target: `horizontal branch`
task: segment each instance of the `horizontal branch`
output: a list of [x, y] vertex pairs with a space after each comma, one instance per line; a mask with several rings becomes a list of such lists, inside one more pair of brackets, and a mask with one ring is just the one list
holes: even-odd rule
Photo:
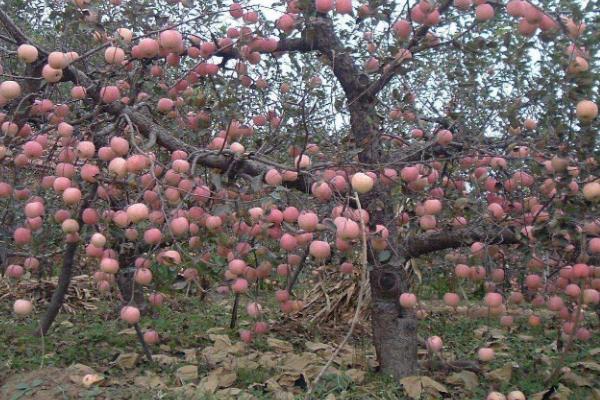
[[404, 253], [411, 257], [418, 257], [427, 254], [447, 249], [465, 247], [477, 242], [482, 242], [488, 244], [516, 244], [521, 243], [515, 231], [509, 228], [503, 228], [495, 226], [479, 226], [477, 227], [470, 227], [423, 234], [416, 236], [412, 236], [406, 239], [403, 245]]

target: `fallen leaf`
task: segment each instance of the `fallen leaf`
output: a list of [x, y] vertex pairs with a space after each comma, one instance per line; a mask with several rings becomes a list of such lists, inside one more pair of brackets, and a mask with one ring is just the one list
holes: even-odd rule
[[163, 354], [156, 354], [152, 355], [153, 362], [154, 361], [160, 365], [171, 365], [179, 362], [180, 361], [178, 358], [171, 356]]
[[208, 375], [201, 379], [200, 383], [198, 385], [199, 390], [204, 393], [215, 393], [216, 390], [220, 388], [227, 388], [233, 385], [237, 379], [237, 375], [235, 371], [229, 370], [221, 367], [211, 371]]
[[214, 342], [214, 345], [215, 349], [220, 349], [228, 347], [232, 345], [230, 338], [226, 335], [209, 334], [209, 339]]
[[588, 353], [590, 354], [588, 355], [594, 356], [600, 354], [600, 348], [592, 348], [594, 349], [590, 349]]
[[595, 400], [600, 400], [600, 389], [594, 388], [592, 390], [592, 398]]
[[197, 363], [197, 350], [195, 349], [184, 349], [183, 351], [185, 355], [185, 362], [188, 363], [192, 364], [193, 363]]
[[362, 384], [364, 381], [365, 373], [366, 372], [361, 370], [355, 369], [350, 369], [344, 372], [344, 373], [352, 379], [355, 384]]
[[219, 368], [212, 371], [211, 374], [216, 375], [218, 382], [218, 387], [222, 388], [226, 388], [232, 385], [237, 380], [237, 375], [235, 371], [228, 370], [224, 368]]
[[513, 367], [510, 363], [500, 368], [493, 370], [486, 374], [488, 379], [503, 383], [508, 383], [512, 377], [512, 373]]
[[535, 337], [523, 334], [518, 334], [517, 337], [523, 341], [528, 342], [534, 341], [535, 339]]
[[306, 349], [313, 352], [317, 352], [325, 350], [331, 350], [331, 346], [327, 345], [323, 343], [313, 342], [308, 341], [305, 344]]
[[408, 396], [413, 399], [419, 399], [424, 391], [438, 397], [440, 393], [449, 393], [445, 386], [429, 377], [425, 376], [410, 376], [401, 379], [400, 382], [404, 388], [405, 391]]
[[269, 337], [268, 339], [267, 337], [267, 344], [272, 348], [277, 351], [282, 352], [293, 352], [293, 347], [289, 342], [282, 340], [274, 338]]
[[294, 396], [293, 393], [288, 392], [284, 391], [275, 391], [274, 393], [273, 391], [274, 399], [277, 400], [294, 400]]
[[186, 365], [177, 369], [175, 373], [176, 378], [183, 384], [190, 382], [198, 378], [198, 367], [195, 365]]
[[289, 353], [282, 362], [281, 368], [286, 371], [302, 372], [306, 370], [308, 365], [313, 365], [317, 363], [317, 358], [316, 354], [304, 352], [306, 353], [297, 354]]
[[136, 335], [136, 332], [134, 328], [128, 328], [123, 330], [122, 330], [117, 333], [120, 335]]
[[447, 383], [455, 385], [459, 385], [470, 391], [476, 388], [479, 384], [479, 380], [477, 376], [474, 372], [465, 370], [463, 371], [454, 373], [449, 376], [446, 380]]
[[218, 378], [213, 375], [209, 375], [203, 378], [202, 378], [198, 385], [198, 391], [205, 394], [211, 394], [215, 393], [215, 392], [218, 387]]
[[137, 363], [139, 359], [139, 354], [135, 353], [121, 353], [114, 362], [114, 364], [124, 369], [130, 369], [134, 367]]
[[252, 360], [248, 357], [239, 357], [241, 358], [237, 358], [237, 367], [242, 369], [246, 369], [253, 370], [258, 368], [260, 364], [256, 361]]
[[138, 376], [134, 377], [134, 384], [137, 386], [150, 389], [161, 388], [166, 388], [167, 386], [163, 380], [157, 375], [151, 374], [152, 375]]
[[206, 333], [210, 335], [210, 334], [214, 334], [221, 333], [225, 332], [225, 328], [223, 327], [214, 327], [206, 330]]
[[75, 325], [73, 323], [67, 320], [65, 320], [60, 323], [60, 326], [67, 328], [71, 328]]
[[577, 362], [571, 365], [573, 365], [577, 367], [582, 367], [585, 369], [592, 370], [590, 371], [600, 372], [600, 364], [595, 362], [587, 361], [583, 361], [585, 362]]
[[265, 352], [267, 353], [262, 354], [259, 359], [258, 361], [259, 365], [266, 369], [271, 369], [277, 367], [279, 363], [279, 361], [277, 357], [274, 353], [270, 352]]
[[96, 371], [90, 367], [86, 365], [77, 363], [70, 366], [67, 370], [69, 378], [73, 383], [77, 384], [81, 383], [84, 376], [90, 374], [96, 374]]
[[475, 337], [481, 339], [489, 330], [490, 329], [486, 326], [481, 326], [473, 331]]
[[556, 390], [552, 394], [548, 396], [549, 390], [547, 390], [534, 394], [530, 398], [530, 400], [572, 400], [572, 391], [567, 387], [561, 384], [559, 384]]
[[247, 400], [254, 399], [254, 397], [248, 393], [244, 393], [241, 389], [237, 388], [227, 388], [219, 390], [215, 393], [215, 397], [220, 400]]
[[561, 376], [561, 380], [565, 383], [570, 385], [574, 385], [580, 387], [585, 386], [592, 387], [592, 383], [587, 379], [570, 371], [565, 373]]

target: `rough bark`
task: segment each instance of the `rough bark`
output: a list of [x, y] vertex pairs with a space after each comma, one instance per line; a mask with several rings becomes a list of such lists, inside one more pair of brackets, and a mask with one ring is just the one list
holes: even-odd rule
[[45, 314], [40, 323], [40, 327], [36, 334], [45, 336], [53, 323], [61, 308], [71, 280], [75, 257], [79, 243], [75, 243], [68, 243], [63, 256], [63, 262], [58, 281], [58, 284], [53, 294], [51, 301]]
[[418, 341], [417, 336], [417, 322], [414, 315], [408, 313], [400, 307], [398, 300], [400, 294], [409, 287], [407, 280], [393, 267], [374, 268], [370, 275], [370, 280], [372, 297], [371, 302], [371, 319], [373, 334], [373, 340], [379, 363], [380, 370], [393, 376], [398, 379], [415, 373], [418, 367], [417, 358]]
[[514, 230], [507, 228], [501, 228], [497, 226], [475, 226], [466, 228], [447, 230], [408, 237], [403, 245], [401, 249], [406, 255], [415, 258], [430, 253], [447, 249], [469, 246], [475, 242], [484, 242], [488, 244], [515, 244], [519, 243], [519, 239]]

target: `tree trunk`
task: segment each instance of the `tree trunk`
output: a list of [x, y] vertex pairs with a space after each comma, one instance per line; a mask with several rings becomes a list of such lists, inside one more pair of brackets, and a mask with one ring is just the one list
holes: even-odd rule
[[370, 277], [372, 300], [371, 318], [374, 344], [381, 371], [391, 375], [397, 379], [417, 373], [418, 366], [417, 361], [417, 350], [418, 346], [417, 333], [417, 322], [414, 315], [403, 310], [399, 304], [399, 296], [404, 291], [408, 284], [393, 267], [372, 269]]
[[68, 243], [63, 258], [63, 263], [58, 280], [58, 284], [53, 294], [51, 301], [45, 314], [40, 323], [40, 327], [36, 331], [36, 335], [46, 335], [54, 321], [60, 310], [64, 301], [65, 296], [68, 290], [71, 280], [75, 257], [79, 243], [75, 242], [76, 243]]

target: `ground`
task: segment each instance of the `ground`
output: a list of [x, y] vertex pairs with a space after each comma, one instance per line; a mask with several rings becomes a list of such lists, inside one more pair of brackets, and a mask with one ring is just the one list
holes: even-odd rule
[[[232, 298], [187, 296], [183, 293], [172, 293], [167, 303], [142, 320], [142, 328], [155, 328], [161, 334], [161, 344], [152, 347], [154, 361], [150, 363], [146, 360], [132, 328], [116, 318], [115, 302], [95, 296], [92, 291], [80, 289], [79, 295], [71, 294], [66, 311], [61, 313], [49, 335], [43, 339], [32, 335], [38, 319], [30, 317], [15, 321], [5, 300], [0, 308], [0, 399], [302, 399], [311, 383], [347, 331], [348, 323], [338, 322], [337, 326], [313, 325], [300, 318], [283, 318], [273, 311], [265, 313], [274, 328], [248, 345], [239, 341], [238, 329], [251, 326], [242, 306], [237, 329], [229, 330]], [[431, 300], [432, 311], [428, 319], [420, 324], [420, 336], [441, 335], [446, 346], [440, 357], [447, 363], [425, 364], [421, 377], [413, 377], [397, 382], [376, 372], [376, 363], [366, 321], [361, 322], [355, 334], [334, 360], [328, 372], [313, 391], [314, 399], [373, 399], [448, 398], [483, 399], [490, 390], [505, 392], [518, 389], [526, 393], [529, 399], [542, 399], [548, 388], [543, 381], [560, 356], [556, 330], [527, 326], [525, 317], [517, 318], [517, 326], [510, 329], [500, 327], [495, 318], [483, 319], [455, 313]], [[565, 367], [554, 397], [561, 399], [600, 399], [600, 338], [597, 334], [585, 344], [577, 344], [564, 360]], [[496, 349], [496, 359], [488, 364], [477, 363], [457, 364], [452, 360], [474, 360], [478, 348], [485, 345]], [[88, 386], [83, 384], [82, 377], [87, 374], [96, 374]], [[422, 349], [419, 354], [424, 362], [430, 356]]]

